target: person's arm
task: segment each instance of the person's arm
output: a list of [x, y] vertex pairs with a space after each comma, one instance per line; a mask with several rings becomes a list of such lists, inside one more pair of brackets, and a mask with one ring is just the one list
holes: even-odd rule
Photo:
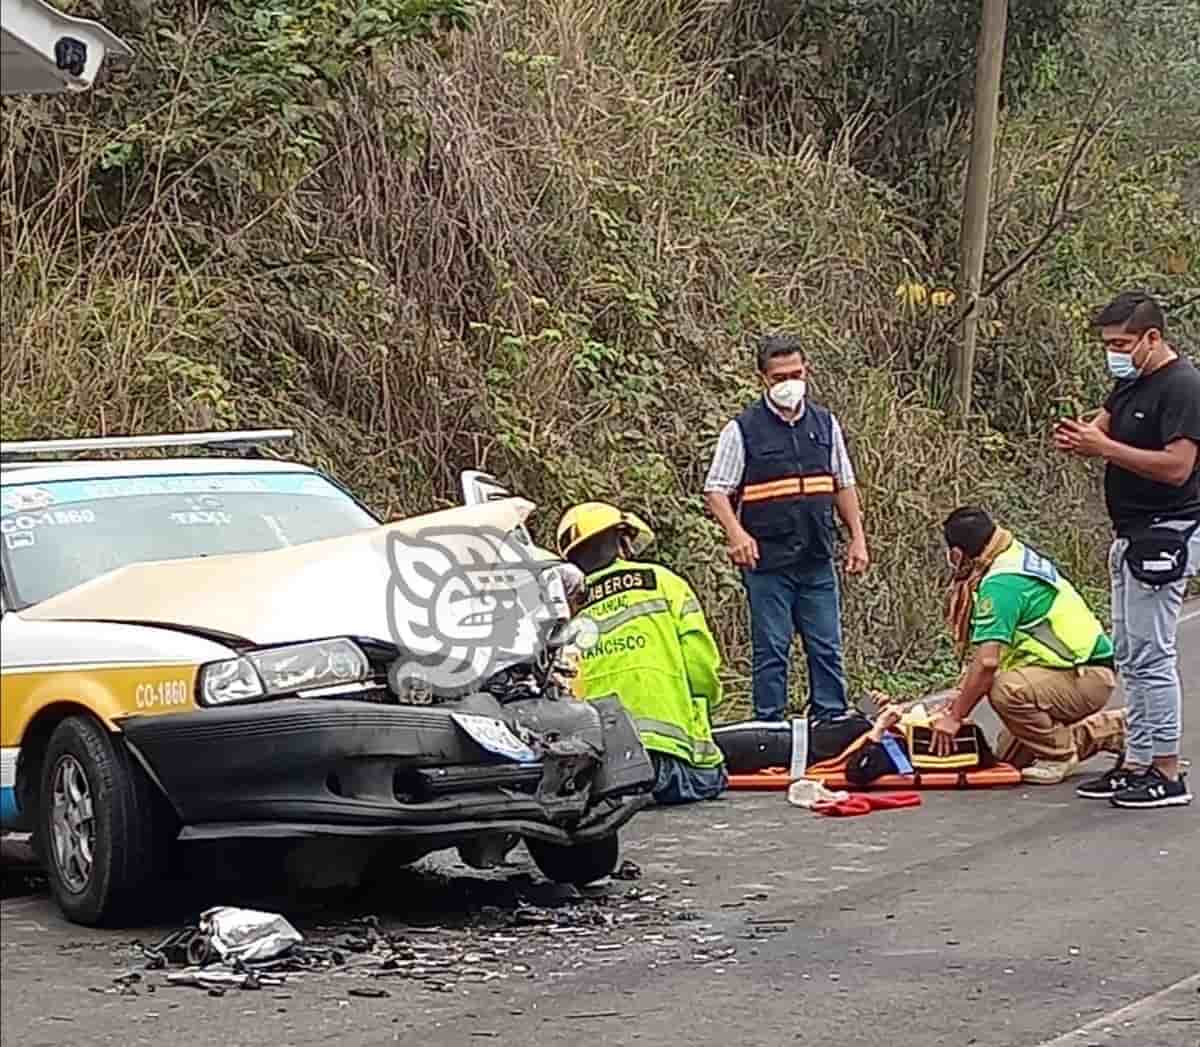
[[700, 603], [691, 588], [684, 583], [676, 613], [676, 626], [690, 692], [693, 698], [704, 701], [711, 712], [722, 704], [724, 696], [719, 674], [721, 659], [715, 639], [709, 629]]
[[964, 720], [968, 718], [981, 700], [990, 694], [999, 667], [1003, 645], [995, 640], [980, 645], [975, 652], [962, 685], [949, 706], [933, 724], [933, 747], [936, 755], [949, 755], [953, 750], [953, 740]]
[[736, 422], [730, 421], [722, 431], [704, 486], [705, 504], [725, 531], [730, 558], [739, 567], [752, 568], [758, 563], [758, 545], [743, 527], [733, 507], [731, 496], [740, 486], [744, 471], [745, 454], [741, 431]]
[[851, 574], [863, 573], [869, 565], [869, 556], [856, 480], [842, 430], [836, 416], [832, 421], [833, 448], [831, 458], [836, 487], [834, 498], [835, 506], [839, 516], [849, 532], [850, 538], [846, 561], [846, 571]]
[[971, 641], [975, 646], [974, 654], [956, 694], [944, 712], [933, 723], [934, 752], [940, 756], [952, 752], [954, 736], [982, 699], [989, 695], [999, 669], [1004, 648], [1012, 644], [1023, 612], [1027, 584], [1024, 579], [1003, 576], [987, 580], [980, 586], [971, 625]]
[[1107, 411], [1091, 423], [1065, 419], [1055, 433], [1055, 443], [1060, 449], [1086, 457], [1097, 457], [1146, 479], [1173, 486], [1182, 486], [1188, 481], [1196, 467], [1198, 444], [1200, 440], [1200, 404], [1192, 389], [1186, 388], [1171, 398], [1165, 399], [1157, 421], [1163, 446], [1163, 450], [1149, 450], [1130, 446], [1113, 438], [1110, 434], [1109, 417]]
[[835, 504], [840, 517], [850, 532], [850, 540], [846, 562], [846, 571], [851, 574], [863, 573], [869, 565], [869, 556], [857, 488], [853, 486], [839, 489], [835, 495]]
[[1197, 457], [1197, 443], [1191, 439], [1181, 438], [1170, 443], [1161, 451], [1146, 450], [1132, 447], [1108, 438], [1100, 454], [1105, 460], [1145, 478], [1172, 486], [1180, 487], [1187, 483], [1195, 469]]
[[1115, 440], [1093, 423], [1078, 423], [1067, 420], [1055, 435], [1056, 447], [1084, 457], [1097, 457], [1146, 479], [1173, 486], [1184, 486], [1195, 470], [1197, 458], [1197, 442], [1185, 437], [1174, 440], [1161, 450], [1150, 450], [1133, 447]]
[[899, 723], [902, 718], [902, 714], [898, 708], [886, 708], [878, 715], [868, 733], [871, 739], [876, 742], [880, 742], [889, 729]]
[[705, 503], [725, 532], [729, 540], [732, 554], [735, 537], [740, 537], [739, 532], [744, 533], [744, 529], [734, 509], [730, 495], [720, 491], [705, 491]]

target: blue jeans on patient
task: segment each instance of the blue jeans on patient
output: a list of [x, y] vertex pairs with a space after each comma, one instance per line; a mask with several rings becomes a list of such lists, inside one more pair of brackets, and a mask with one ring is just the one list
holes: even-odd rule
[[832, 559], [799, 564], [769, 571], [742, 571], [749, 599], [753, 653], [753, 701], [756, 720], [777, 721], [784, 719], [788, 689], [788, 673], [793, 637], [799, 633], [806, 653], [810, 688], [809, 719], [829, 719], [848, 711], [842, 655], [842, 638], [839, 587]]

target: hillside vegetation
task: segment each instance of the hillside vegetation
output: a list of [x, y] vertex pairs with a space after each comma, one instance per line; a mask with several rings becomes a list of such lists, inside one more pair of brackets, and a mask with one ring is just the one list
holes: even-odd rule
[[[299, 454], [333, 472], [388, 517], [431, 510], [457, 500], [460, 469], [490, 468], [539, 505], [532, 527], [547, 545], [560, 512], [576, 499], [610, 498], [645, 515], [659, 531], [658, 555], [693, 581], [718, 632], [734, 694], [745, 696], [749, 667], [744, 601], [718, 527], [704, 513], [700, 487], [720, 428], [756, 391], [751, 345], [764, 330], [797, 330], [814, 356], [813, 393], [840, 414], [859, 476], [874, 568], [844, 585], [847, 652], [856, 685], [914, 689], [953, 674], [940, 616], [944, 568], [937, 524], [955, 504], [979, 501], [1060, 561], [1106, 611], [1100, 470], [1056, 456], [1047, 437], [1062, 402], [1097, 406], [1108, 384], [1087, 317], [1119, 288], [1150, 286], [1172, 306], [1170, 336], [1189, 348], [1200, 325], [1200, 74], [1191, 4], [1036, 3], [1016, 6], [985, 284], [1054, 226], [1028, 262], [1000, 286], [982, 316], [976, 414], [960, 425], [946, 416], [944, 362], [959, 306], [933, 291], [954, 287], [977, 4], [530, 0], [482, 5], [459, 0], [234, 0], [156, 5], [130, 0], [61, 6], [102, 17], [136, 47], [137, 61], [81, 99], [4, 101], [0, 179], [3, 438], [288, 425], [302, 433]], [[1063, 221], [1054, 223], [1064, 173], [1080, 150]]]

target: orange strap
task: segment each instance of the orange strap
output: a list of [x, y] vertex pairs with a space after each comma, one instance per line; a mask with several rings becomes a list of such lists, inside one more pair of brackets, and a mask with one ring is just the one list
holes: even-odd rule
[[830, 474], [819, 474], [806, 476], [795, 476], [767, 482], [747, 485], [742, 492], [741, 501], [752, 502], [811, 495], [833, 494], [836, 490], [835, 478]]
[[[1007, 763], [999, 763], [991, 768], [962, 771], [941, 771], [925, 772], [918, 775], [884, 775], [865, 785], [849, 783], [843, 770], [820, 770], [815, 765], [806, 769], [805, 778], [819, 781], [831, 790], [863, 791], [873, 789], [967, 789], [1018, 786], [1022, 781], [1020, 771]], [[786, 791], [792, 781], [787, 768], [770, 768], [753, 774], [730, 774], [728, 789], [747, 791]]]
[[763, 791], [787, 790], [791, 782], [790, 773], [787, 768], [780, 767], [766, 769], [753, 773], [728, 775], [728, 788], [732, 790]]
[[829, 789], [858, 790], [879, 788], [888, 789], [968, 789], [1011, 786], [1020, 785], [1022, 780], [1020, 771], [1009, 764], [999, 763], [990, 768], [959, 771], [929, 771], [914, 775], [886, 774], [863, 786], [849, 783], [842, 771], [815, 772], [810, 767], [805, 776], [820, 781]]

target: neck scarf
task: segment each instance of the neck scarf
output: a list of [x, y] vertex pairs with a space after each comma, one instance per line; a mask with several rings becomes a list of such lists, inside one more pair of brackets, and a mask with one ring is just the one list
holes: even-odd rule
[[974, 595], [980, 583], [998, 556], [1010, 547], [1014, 539], [1012, 533], [998, 525], [995, 532], [985, 548], [975, 557], [962, 563], [955, 573], [947, 595], [945, 608], [946, 622], [954, 641], [957, 657], [962, 660], [969, 645], [971, 619], [973, 615]]

